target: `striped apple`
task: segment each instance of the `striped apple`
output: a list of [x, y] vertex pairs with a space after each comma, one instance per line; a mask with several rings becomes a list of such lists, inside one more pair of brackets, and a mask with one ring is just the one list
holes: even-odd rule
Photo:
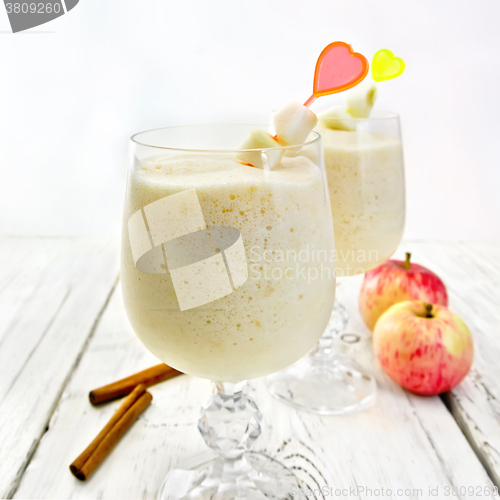
[[410, 262], [411, 254], [407, 252], [406, 261], [390, 260], [376, 268], [366, 273], [359, 297], [359, 307], [361, 315], [365, 323], [372, 332], [378, 319], [388, 308], [397, 303], [409, 300], [419, 300], [438, 305], [448, 306], [448, 297], [445, 285], [437, 275], [423, 266]]
[[373, 338], [374, 351], [384, 371], [396, 382], [409, 391], [422, 395], [436, 395], [450, 390], [458, 385], [468, 373], [473, 362], [474, 350], [472, 335], [463, 320], [445, 307], [418, 301], [405, 301], [391, 306], [379, 319], [375, 327]]

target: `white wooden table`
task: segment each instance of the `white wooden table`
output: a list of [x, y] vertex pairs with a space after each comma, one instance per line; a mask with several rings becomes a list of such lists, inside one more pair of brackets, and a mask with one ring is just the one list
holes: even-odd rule
[[[84, 449], [114, 412], [119, 401], [94, 409], [87, 400], [89, 390], [158, 363], [156, 359], [137, 341], [125, 316], [118, 279], [118, 244], [113, 240], [73, 238], [4, 238], [0, 239], [0, 498], [31, 498], [140, 499], [154, 498], [167, 470], [206, 447], [196, 429], [200, 403], [212, 392], [209, 381], [182, 376], [150, 388], [155, 399], [87, 482], [81, 483], [69, 473], [68, 465]], [[264, 431], [256, 446], [293, 468], [306, 486], [315, 490], [315, 498], [490, 498], [486, 490], [500, 485], [500, 245], [424, 242], [403, 243], [398, 254], [411, 250], [414, 261], [430, 267], [444, 279], [450, 294], [450, 307], [466, 321], [474, 335], [477, 348], [473, 371], [460, 386], [444, 398], [421, 398], [405, 392], [382, 374], [369, 354], [362, 358], [376, 374], [379, 389], [376, 401], [367, 411], [343, 417], [321, 417], [296, 411], [271, 398], [262, 379], [251, 382], [251, 390], [264, 415]], [[356, 310], [360, 278], [354, 278], [339, 289], [340, 298], [351, 314], [349, 330], [367, 333]], [[318, 492], [319, 487], [333, 488], [333, 495]]]

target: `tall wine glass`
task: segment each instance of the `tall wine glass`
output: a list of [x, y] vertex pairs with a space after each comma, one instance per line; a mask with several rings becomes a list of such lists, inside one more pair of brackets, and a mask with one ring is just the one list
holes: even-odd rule
[[[404, 166], [399, 117], [397, 114], [377, 111], [369, 119], [343, 118], [337, 122], [332, 118], [327, 125], [321, 123], [316, 129], [322, 136], [334, 226], [337, 261], [337, 286], [349, 277], [363, 273], [378, 266], [393, 254], [401, 240], [404, 227], [405, 205]], [[334, 340], [343, 337], [348, 320], [347, 312], [339, 302], [335, 301], [334, 310], [329, 324], [317, 347], [307, 356], [291, 367], [268, 377], [268, 386], [272, 394], [294, 407], [321, 414], [341, 414], [360, 409], [372, 400], [376, 392], [375, 379], [353, 359], [336, 353], [334, 347]], [[348, 334], [349, 342], [356, 341], [356, 335]]]
[[[171, 471], [161, 487], [160, 498], [260, 499], [287, 498], [298, 489], [293, 473], [268, 456], [249, 451], [261, 432], [261, 414], [255, 403], [245, 392], [245, 380], [267, 375], [291, 365], [315, 345], [329, 321], [335, 294], [333, 227], [320, 138], [314, 131], [306, 143], [291, 147], [245, 151], [245, 156], [233, 146], [240, 144], [255, 126], [245, 125], [212, 125], [167, 128], [138, 133], [131, 138], [130, 161], [122, 233], [121, 277], [125, 307], [132, 327], [143, 344], [162, 361], [185, 373], [213, 380], [217, 391], [203, 404], [197, 428], [211, 450], [211, 456], [197, 457], [186, 467]], [[256, 158], [262, 169], [251, 166], [243, 158]], [[268, 169], [270, 159], [276, 160], [276, 155], [283, 158], [275, 168]]]

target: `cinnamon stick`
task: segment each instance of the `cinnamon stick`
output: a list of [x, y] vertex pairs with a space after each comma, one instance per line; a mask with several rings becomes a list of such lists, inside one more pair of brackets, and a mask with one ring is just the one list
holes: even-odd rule
[[148, 387], [176, 376], [182, 373], [165, 364], [159, 364], [113, 383], [94, 390], [89, 393], [89, 399], [92, 405], [96, 405], [104, 403], [131, 393], [137, 385], [142, 384]]
[[109, 421], [97, 436], [85, 450], [70, 466], [70, 471], [79, 479], [83, 481], [87, 479], [108, 454], [120, 438], [150, 403], [152, 399], [152, 395], [146, 391], [146, 386], [142, 384], [136, 387], [124, 401]]

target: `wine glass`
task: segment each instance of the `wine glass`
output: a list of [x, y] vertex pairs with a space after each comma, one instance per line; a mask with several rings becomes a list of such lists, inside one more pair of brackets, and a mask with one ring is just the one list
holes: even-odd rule
[[[341, 117], [336, 124], [333, 118], [327, 126], [321, 123], [316, 129], [322, 137], [334, 227], [337, 262], [337, 286], [350, 277], [377, 267], [393, 254], [401, 240], [404, 228], [405, 206], [404, 165], [399, 116], [394, 113], [376, 111], [367, 119]], [[353, 333], [345, 334], [348, 317], [345, 307], [336, 300], [330, 322], [318, 345], [310, 354], [292, 366], [266, 378], [271, 393], [281, 400], [297, 408], [320, 414], [342, 414], [361, 409], [373, 400], [376, 392], [375, 379], [351, 357], [337, 354], [334, 341], [345, 338], [345, 342], [352, 343], [362, 338]]]
[[[242, 151], [236, 149], [255, 127], [250, 125], [206, 125], [166, 128], [139, 133], [132, 137], [122, 236], [121, 277], [125, 307], [132, 327], [143, 344], [162, 361], [185, 373], [215, 381], [215, 393], [202, 406], [198, 428], [211, 451], [170, 472], [161, 487], [159, 498], [262, 499], [288, 497], [299, 489], [294, 474], [274, 459], [249, 450], [261, 432], [261, 412], [245, 390], [245, 380], [267, 375], [291, 365], [315, 345], [328, 323], [334, 303], [335, 288], [334, 235], [320, 136], [314, 131], [306, 143], [289, 147]], [[255, 159], [261, 168], [253, 167], [247, 159]], [[276, 167], [268, 168], [277, 158], [282, 158]]]

